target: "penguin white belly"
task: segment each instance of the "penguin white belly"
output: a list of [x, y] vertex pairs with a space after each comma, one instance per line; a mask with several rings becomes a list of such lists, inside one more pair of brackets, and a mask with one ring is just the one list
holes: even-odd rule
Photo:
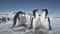
[[45, 27], [48, 31], [49, 29], [49, 24], [48, 19], [45, 19]]
[[41, 20], [43, 21], [41, 22], [43, 27], [48, 30], [49, 28], [49, 23], [47, 19], [43, 19], [45, 20]]
[[23, 16], [19, 15], [19, 18], [18, 23], [19, 21], [18, 25], [21, 25], [22, 23], [22, 17]]
[[22, 24], [26, 24], [26, 19], [24, 15], [22, 18]]
[[37, 20], [35, 19], [33, 19], [33, 29], [34, 31], [37, 25]]
[[49, 23], [47, 18], [45, 18], [45, 12], [43, 12], [40, 18], [41, 22], [41, 23], [44, 29], [45, 28], [47, 31], [49, 28]]
[[35, 30], [37, 28], [38, 24], [38, 19], [40, 18], [36, 17], [38, 18], [34, 18], [33, 21], [33, 30]]

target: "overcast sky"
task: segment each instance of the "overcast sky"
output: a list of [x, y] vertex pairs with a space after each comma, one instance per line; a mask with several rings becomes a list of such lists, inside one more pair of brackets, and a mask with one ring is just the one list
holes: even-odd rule
[[50, 14], [53, 14], [57, 16], [60, 16], [60, 0], [0, 0], [0, 12], [7, 12], [8, 10], [8, 12], [12, 11], [10, 12], [15, 11], [22, 11], [27, 13], [31, 13], [33, 9], [35, 9], [39, 8], [38, 13], [42, 14], [40, 13], [42, 12], [41, 9], [46, 8], [50, 11], [48, 12], [53, 12], [51, 11], [55, 12]]

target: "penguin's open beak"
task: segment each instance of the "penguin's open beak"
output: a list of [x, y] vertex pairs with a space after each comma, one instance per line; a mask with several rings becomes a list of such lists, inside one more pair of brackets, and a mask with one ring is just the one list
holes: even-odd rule
[[34, 9], [33, 12], [37, 12], [38, 10], [39, 9]]
[[44, 9], [40, 9], [43, 11], [44, 11]]
[[46, 9], [40, 9], [43, 11], [49, 11]]
[[38, 9], [35, 10], [38, 11]]
[[34, 10], [37, 12], [38, 10], [39, 9]]

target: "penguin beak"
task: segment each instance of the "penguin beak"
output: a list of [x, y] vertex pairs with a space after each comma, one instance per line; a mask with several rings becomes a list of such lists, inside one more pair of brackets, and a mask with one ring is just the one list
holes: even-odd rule
[[40, 9], [43, 11], [44, 13], [44, 9]]
[[43, 11], [49, 11], [46, 9], [40, 9]]
[[38, 9], [35, 10], [38, 11]]
[[38, 10], [39, 9], [34, 10], [37, 12]]

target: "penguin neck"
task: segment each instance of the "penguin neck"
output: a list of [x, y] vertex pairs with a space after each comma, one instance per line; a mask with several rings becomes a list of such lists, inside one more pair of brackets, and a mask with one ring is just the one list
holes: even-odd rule
[[44, 16], [46, 19], [47, 15], [47, 12], [45, 10], [44, 12]]
[[38, 14], [39, 13], [35, 12], [35, 18], [37, 18]]
[[46, 12], [44, 11], [41, 16], [43, 16], [44, 19], [45, 17]]
[[23, 13], [22, 16], [25, 16]]
[[43, 14], [44, 12], [44, 16], [46, 12], [44, 10]]

